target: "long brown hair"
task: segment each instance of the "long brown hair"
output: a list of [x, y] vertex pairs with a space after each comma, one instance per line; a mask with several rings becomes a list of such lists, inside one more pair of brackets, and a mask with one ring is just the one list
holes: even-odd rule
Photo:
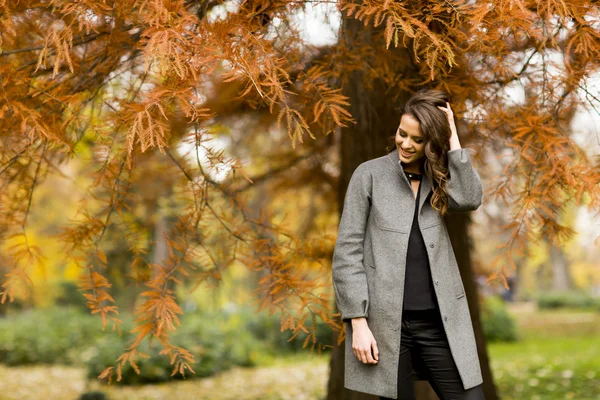
[[[399, 109], [401, 113], [399, 122], [403, 114], [408, 114], [419, 122], [420, 133], [425, 139], [424, 171], [431, 181], [433, 190], [430, 202], [433, 208], [443, 216], [448, 213], [448, 197], [445, 186], [449, 176], [447, 153], [450, 148], [449, 141], [451, 134], [450, 127], [446, 113], [437, 106], [447, 107], [446, 102], [450, 102], [450, 97], [448, 93], [441, 90], [424, 88], [420, 90], [411, 96], [404, 106]], [[393, 146], [387, 148], [389, 153], [392, 148], [396, 148], [394, 135], [391, 138]]]

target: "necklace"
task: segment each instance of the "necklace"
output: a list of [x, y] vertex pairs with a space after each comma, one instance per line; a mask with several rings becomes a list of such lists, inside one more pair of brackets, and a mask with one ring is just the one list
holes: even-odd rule
[[422, 176], [421, 174], [411, 173], [413, 172], [404, 171], [406, 175], [409, 180], [419, 180], [423, 177]]

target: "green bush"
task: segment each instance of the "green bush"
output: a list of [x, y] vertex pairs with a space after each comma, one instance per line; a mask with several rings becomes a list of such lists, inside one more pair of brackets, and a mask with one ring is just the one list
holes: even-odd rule
[[[255, 337], [259, 338], [267, 344], [269, 348], [277, 349], [280, 351], [289, 351], [296, 352], [305, 350], [302, 346], [308, 334], [303, 332], [290, 341], [289, 340], [293, 332], [289, 329], [281, 333], [281, 320], [279, 315], [268, 315], [267, 313], [251, 314], [252, 310], [247, 309], [239, 311], [248, 319], [247, 328]], [[333, 334], [331, 328], [324, 323], [319, 317], [316, 321], [316, 335], [319, 342], [322, 343], [330, 344], [333, 339]], [[311, 321], [308, 317], [305, 326], [309, 332], [312, 330]], [[310, 350], [310, 342], [306, 348]]]
[[595, 298], [584, 292], [576, 291], [556, 291], [552, 292], [540, 293], [536, 298], [538, 309], [574, 308], [579, 309], [595, 309], [600, 310], [600, 299]]
[[[106, 367], [116, 365], [116, 360], [132, 342], [135, 336], [130, 332], [133, 327], [133, 315], [124, 312], [119, 317], [123, 322], [120, 327], [122, 335], [112, 331], [110, 321], [105, 332], [103, 332], [100, 318], [75, 305], [66, 307], [56, 307], [40, 310], [33, 309], [0, 319], [0, 362], [9, 365], [44, 363], [53, 363], [87, 366], [89, 377], [97, 377]], [[228, 311], [187, 313], [181, 317], [181, 326], [169, 338], [173, 345], [183, 347], [194, 355], [193, 374], [187, 371], [185, 378], [207, 376], [234, 366], [253, 366], [286, 353], [301, 351], [306, 334], [302, 333], [290, 342], [291, 331], [280, 332], [280, 317], [263, 312], [257, 313], [251, 307], [235, 307]], [[139, 351], [149, 355], [148, 360], [138, 356], [135, 360], [142, 372], [138, 376], [128, 363], [122, 368], [122, 383], [131, 384], [163, 381], [182, 378], [179, 374], [171, 377], [172, 367], [168, 356], [158, 354], [163, 348], [155, 338], [151, 345], [146, 338], [139, 347]], [[328, 342], [332, 331], [321, 321], [316, 328], [320, 342]]]
[[483, 305], [481, 319], [485, 338], [490, 342], [510, 342], [517, 341], [519, 337], [516, 324], [514, 320], [507, 311], [503, 300], [498, 296], [490, 296], [485, 299]]
[[[172, 344], [185, 348], [194, 354], [195, 362], [192, 366], [196, 374], [186, 373], [186, 379], [207, 376], [237, 366], [254, 366], [271, 357], [277, 357], [283, 354], [301, 350], [305, 335], [300, 335], [288, 343], [291, 331], [280, 332], [280, 318], [276, 315], [270, 315], [262, 312], [257, 314], [251, 307], [237, 307], [228, 311], [188, 313], [182, 316], [181, 325], [171, 338]], [[160, 345], [156, 340], [151, 347], [146, 340], [140, 347], [140, 351], [152, 356], [148, 359], [139, 358], [135, 360], [142, 372], [138, 376], [128, 364], [122, 369], [123, 383], [128, 384], [159, 382], [171, 379], [183, 379], [180, 374], [170, 377], [172, 369], [167, 356], [159, 355]], [[104, 339], [88, 351], [88, 377], [98, 376], [104, 368], [111, 365], [132, 340], [132, 336], [124, 335], [124, 338], [112, 337]], [[326, 340], [329, 328], [322, 322], [317, 326], [317, 333], [321, 341]], [[123, 331], [132, 329], [128, 322]]]
[[53, 307], [46, 309], [32, 309], [11, 315], [0, 319], [0, 362], [9, 365], [44, 363], [79, 364], [79, 350], [102, 335], [100, 320], [95, 316], [83, 313], [72, 307]]

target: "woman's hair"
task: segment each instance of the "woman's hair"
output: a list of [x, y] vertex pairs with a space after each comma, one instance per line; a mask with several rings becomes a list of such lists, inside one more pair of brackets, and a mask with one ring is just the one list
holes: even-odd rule
[[[435, 89], [421, 89], [410, 97], [403, 108], [399, 108], [401, 115], [408, 114], [419, 122], [420, 134], [425, 137], [424, 170], [432, 183], [433, 193], [431, 199], [431, 204], [433, 208], [439, 211], [442, 216], [446, 215], [448, 210], [448, 197], [445, 186], [449, 176], [447, 154], [450, 148], [449, 141], [451, 134], [450, 127], [446, 113], [437, 106], [447, 107], [446, 102], [450, 102], [450, 97], [447, 92]], [[393, 148], [395, 148], [395, 141], [392, 135]], [[392, 150], [388, 146], [388, 152]]]

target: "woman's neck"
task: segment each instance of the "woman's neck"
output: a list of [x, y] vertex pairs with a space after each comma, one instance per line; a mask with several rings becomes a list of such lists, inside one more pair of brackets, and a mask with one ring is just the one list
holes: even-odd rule
[[423, 172], [423, 164], [421, 160], [417, 160], [417, 161], [410, 163], [406, 164], [408, 163], [401, 162], [402, 167], [404, 171], [413, 173], [418, 174], [422, 174]]

